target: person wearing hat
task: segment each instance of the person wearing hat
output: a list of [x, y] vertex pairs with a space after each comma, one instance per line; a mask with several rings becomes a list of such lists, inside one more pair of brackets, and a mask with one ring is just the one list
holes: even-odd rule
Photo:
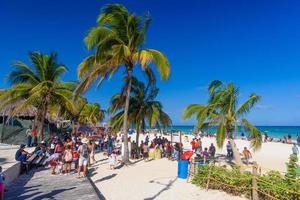
[[80, 178], [81, 167], [83, 166], [84, 177], [86, 177], [87, 173], [87, 168], [89, 156], [89, 149], [87, 143], [88, 143], [88, 139], [86, 138], [82, 138], [81, 141], [82, 144], [79, 146], [78, 151], [79, 156], [78, 169], [78, 178]]
[[23, 149], [25, 149], [25, 145], [23, 144], [21, 144], [19, 149], [17, 151], [15, 155], [15, 160], [18, 161], [25, 162], [27, 159], [27, 155], [30, 155], [30, 153], [28, 153], [28, 152]]

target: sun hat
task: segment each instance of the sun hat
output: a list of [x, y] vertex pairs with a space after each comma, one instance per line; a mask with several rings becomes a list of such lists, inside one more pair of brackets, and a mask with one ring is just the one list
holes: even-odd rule
[[86, 138], [82, 138], [81, 141], [84, 145], [85, 144], [89, 142], [90, 141]]

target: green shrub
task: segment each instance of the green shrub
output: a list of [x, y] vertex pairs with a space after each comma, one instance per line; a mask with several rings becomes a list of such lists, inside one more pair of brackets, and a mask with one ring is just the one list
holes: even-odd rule
[[[229, 169], [225, 167], [222, 167], [210, 165], [199, 167], [193, 179], [193, 183], [203, 188], [206, 188], [209, 174], [210, 176], [208, 187], [210, 189], [215, 189], [224, 191], [230, 194], [241, 196], [251, 197], [252, 189], [252, 174], [249, 172], [242, 171], [238, 168]], [[296, 179], [292, 179], [288, 177], [282, 176], [279, 172], [272, 171], [262, 176], [257, 176], [257, 182], [259, 198], [266, 200], [272, 199], [295, 200], [300, 200], [300, 181]]]
[[206, 165], [207, 166], [199, 167], [198, 171], [193, 180], [193, 183], [204, 188], [207, 186], [207, 181], [209, 173], [210, 173], [209, 189], [214, 189], [221, 190], [234, 195], [240, 195], [238, 196], [244, 195], [248, 197], [250, 196], [251, 192], [251, 173], [247, 172], [242, 172], [237, 168], [230, 169], [230, 170], [225, 167], [210, 166]]

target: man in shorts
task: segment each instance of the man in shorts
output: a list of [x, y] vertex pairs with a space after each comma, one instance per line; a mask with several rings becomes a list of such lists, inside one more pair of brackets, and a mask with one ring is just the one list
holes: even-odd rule
[[244, 158], [247, 165], [249, 164], [249, 159], [252, 157], [251, 152], [246, 148], [248, 147], [244, 147], [244, 149], [242, 153], [243, 153]]
[[82, 177], [80, 175], [82, 165], [83, 166], [83, 170], [84, 176], [85, 178], [87, 175], [87, 168], [89, 156], [89, 149], [87, 143], [88, 143], [88, 139], [84, 138], [80, 141], [83, 143], [79, 146], [78, 151], [79, 156], [78, 169], [78, 178]]

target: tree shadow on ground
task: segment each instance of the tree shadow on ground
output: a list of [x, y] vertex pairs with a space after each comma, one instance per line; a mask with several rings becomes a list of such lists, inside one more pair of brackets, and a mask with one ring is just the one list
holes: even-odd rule
[[30, 198], [26, 196], [29, 196], [36, 195], [42, 192], [35, 192], [29, 195], [24, 195], [24, 194], [38, 190], [38, 188], [42, 186], [43, 185], [25, 186], [30, 180], [31, 180], [35, 173], [35, 172], [41, 170], [39, 169], [36, 170], [32, 170], [27, 174], [23, 174], [21, 175], [14, 181], [6, 187], [8, 190], [9, 191], [5, 192], [5, 199], [8, 200], [16, 200]]
[[[15, 197], [14, 200], [20, 200], [29, 199], [33, 200], [50, 199], [57, 199], [54, 197], [58, 194], [66, 191], [75, 189], [77, 187], [72, 187], [70, 188], [64, 189], [60, 189], [52, 190], [52, 191], [45, 194], [44, 194], [41, 192], [37, 192], [27, 195], [23, 195]], [[41, 195], [38, 195], [39, 194]]]
[[231, 166], [233, 166], [236, 164], [233, 162], [233, 158], [228, 158], [226, 155], [222, 154], [216, 154], [216, 155], [213, 160], [215, 162], [219, 163], [223, 162]]
[[173, 178], [175, 179], [169, 181], [169, 183], [165, 184], [162, 183], [154, 180], [148, 181], [151, 183], [155, 183], [160, 185], [164, 185], [165, 187], [163, 188], [157, 193], [151, 197], [146, 198], [143, 200], [153, 200], [159, 196], [160, 195], [167, 190], [171, 189], [170, 188], [177, 179], [177, 177]]
[[98, 163], [103, 161], [108, 160], [108, 158], [104, 158], [99, 160], [98, 160], [94, 163]]
[[93, 182], [96, 183], [108, 180], [113, 178], [118, 175], [115, 173], [110, 175], [109, 175], [95, 181]]

